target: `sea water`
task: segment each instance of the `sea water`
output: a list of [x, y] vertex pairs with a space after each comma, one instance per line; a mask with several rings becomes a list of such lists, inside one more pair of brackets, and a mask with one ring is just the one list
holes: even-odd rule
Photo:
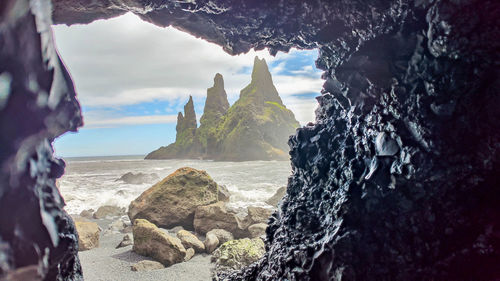
[[137, 173], [155, 173], [162, 179], [181, 167], [190, 167], [206, 171], [218, 183], [227, 187], [231, 195], [229, 205], [234, 208], [245, 208], [249, 206], [272, 207], [263, 202], [275, 193], [278, 188], [286, 185], [288, 177], [291, 173], [290, 161], [259, 161], [237, 162], [219, 162], [203, 160], [143, 160], [143, 156], [122, 156], [118, 157], [96, 157], [66, 158], [66, 171], [63, 177], [58, 180], [58, 185], [66, 203], [66, 211], [71, 214], [78, 214], [83, 210], [92, 209], [96, 210], [99, 206], [110, 205], [126, 207], [143, 192], [155, 183], [137, 184], [127, 184], [122, 181], [115, 181], [128, 172]]

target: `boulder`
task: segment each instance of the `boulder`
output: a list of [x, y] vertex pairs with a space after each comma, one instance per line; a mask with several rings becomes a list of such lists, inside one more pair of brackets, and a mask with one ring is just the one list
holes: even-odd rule
[[106, 205], [98, 208], [98, 210], [93, 214], [93, 218], [96, 219], [101, 219], [109, 217], [114, 217], [121, 216], [126, 213], [125, 212], [125, 208], [121, 208], [116, 206]]
[[93, 216], [94, 211], [93, 209], [89, 209], [87, 210], [83, 210], [80, 214], [79, 216], [84, 218], [91, 219]]
[[250, 238], [255, 238], [260, 237], [264, 235], [265, 237], [267, 227], [268, 225], [264, 223], [257, 223], [259, 224], [254, 224], [248, 227], [248, 231], [250, 235]]
[[99, 242], [100, 230], [98, 224], [94, 222], [84, 221], [75, 221], [75, 224], [78, 235], [79, 250], [82, 251], [89, 250], [95, 248], [99, 246]]
[[135, 219], [133, 226], [133, 234], [134, 242], [133, 251], [138, 254], [150, 257], [166, 266], [169, 266], [173, 264], [182, 262], [186, 254], [186, 251], [180, 240], [167, 234], [162, 231], [155, 225], [144, 219]]
[[225, 202], [229, 201], [230, 195], [229, 191], [225, 185], [219, 185], [218, 194], [218, 199], [219, 201], [223, 201]]
[[238, 270], [255, 262], [263, 256], [265, 252], [265, 247], [264, 242], [258, 238], [251, 239], [246, 238], [242, 239], [229, 241], [223, 244], [216, 250], [212, 253], [212, 260], [215, 264], [217, 271]]
[[[149, 188], [130, 204], [128, 214], [131, 220], [140, 218], [148, 220], [161, 227], [168, 228], [174, 227], [180, 225], [187, 229], [193, 229], [193, 218], [197, 207], [211, 204], [217, 202], [219, 186], [206, 172], [186, 167], [179, 169], [161, 181]], [[226, 197], [219, 196], [226, 200]]]
[[126, 234], [128, 235], [125, 235], [120, 243], [115, 247], [116, 249], [128, 246], [133, 245], [133, 240], [131, 234]]
[[229, 232], [223, 229], [212, 229], [211, 231], [207, 232], [207, 235], [212, 234], [214, 234], [218, 239], [220, 244], [222, 244], [228, 241], [233, 240], [234, 240], [234, 236]]
[[196, 209], [194, 220], [194, 227], [196, 232], [200, 234], [204, 234], [213, 229], [223, 229], [231, 233], [236, 237], [246, 237], [247, 233], [246, 228], [249, 224], [246, 223], [246, 221], [239, 218], [236, 213], [229, 211], [222, 202], [218, 202], [213, 204], [205, 206], [201, 206]]
[[195, 250], [192, 248], [188, 248], [186, 251], [186, 255], [184, 259], [185, 262], [190, 260], [195, 254]]
[[207, 234], [204, 243], [206, 251], [210, 254], [211, 253], [216, 249], [219, 244], [219, 241], [216, 235], [214, 234]]
[[128, 184], [138, 184], [151, 183], [159, 180], [159, 176], [155, 173], [147, 174], [140, 172], [135, 174], [131, 172], [129, 172], [119, 177], [121, 178], [114, 180], [117, 181], [122, 181]]
[[270, 217], [273, 212], [273, 210], [265, 208], [249, 206], [250, 207], [247, 207], [248, 214], [245, 220], [249, 226], [250, 225], [260, 223], [265, 223], [266, 225]]
[[205, 252], [205, 247], [203, 243], [193, 234], [188, 231], [184, 230], [179, 230], [176, 235], [181, 241], [181, 242], [186, 249], [190, 248], [194, 249], [196, 253], [201, 253]]
[[165, 268], [164, 265], [158, 262], [154, 261], [147, 260], [143, 260], [143, 261], [138, 262], [131, 266], [131, 270], [134, 271], [143, 271], [156, 270]]
[[286, 193], [286, 186], [282, 186], [284, 187], [281, 187], [276, 191], [274, 195], [265, 201], [268, 204], [274, 207], [276, 207], [281, 199], [283, 198]]

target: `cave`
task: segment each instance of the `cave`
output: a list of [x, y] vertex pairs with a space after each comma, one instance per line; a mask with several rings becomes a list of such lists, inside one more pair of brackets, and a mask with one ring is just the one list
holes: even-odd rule
[[292, 49], [319, 49], [318, 68], [324, 71], [324, 80], [315, 121], [301, 128], [289, 141], [293, 172], [288, 181], [287, 193], [278, 210], [270, 218], [266, 241], [267, 252], [261, 260], [240, 272], [219, 278], [230, 280], [497, 280], [500, 276], [500, 167], [500, 123], [498, 66], [500, 3], [492, 0], [433, 1], [419, 0], [362, 1], [358, 0], [319, 1], [251, 0], [171, 1], [6, 0], [0, 6], [0, 280], [82, 280], [82, 274], [77, 252], [77, 238], [73, 222], [63, 209], [64, 202], [54, 182], [64, 173], [64, 161], [54, 157], [51, 143], [57, 136], [82, 126], [81, 113], [72, 81], [53, 44], [51, 23], [84, 23], [132, 12], [146, 21], [159, 26], [171, 26], [222, 46], [227, 53], [235, 54], [268, 48], [272, 54]]

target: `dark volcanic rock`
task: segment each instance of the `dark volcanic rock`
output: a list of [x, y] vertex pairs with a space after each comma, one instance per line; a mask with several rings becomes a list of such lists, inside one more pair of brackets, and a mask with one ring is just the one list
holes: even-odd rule
[[[499, 57], [499, 2], [494, 0], [430, 1], [390, 0], [384, 1], [339, 0], [335, 1], [259, 1], [255, 0], [145, 1], [141, 0], [121, 1], [54, 0], [54, 21], [68, 24], [112, 17], [130, 11], [159, 26], [173, 26], [218, 44], [232, 54], [269, 47], [272, 53], [292, 48], [319, 48], [318, 67], [324, 70], [324, 84], [315, 123], [300, 129], [290, 141], [293, 170], [281, 208], [271, 218], [267, 229], [266, 254], [261, 260], [231, 277], [235, 280], [492, 280], [499, 279], [500, 247], [500, 194], [499, 190], [500, 102], [498, 73]], [[62, 208], [64, 203], [55, 186], [55, 179], [63, 174], [64, 162], [53, 157], [50, 143], [56, 137], [81, 125], [80, 112], [69, 76], [54, 51], [51, 39], [49, 1], [7, 0], [0, 3], [0, 80], [4, 86], [0, 98], [0, 209], [0, 224], [0, 277], [34, 267], [48, 280], [81, 280], [74, 225]]]
[[148, 174], [142, 173], [140, 172], [135, 174], [131, 172], [128, 172], [115, 181], [122, 181], [128, 184], [138, 184], [151, 183], [160, 179], [158, 175], [155, 173]]

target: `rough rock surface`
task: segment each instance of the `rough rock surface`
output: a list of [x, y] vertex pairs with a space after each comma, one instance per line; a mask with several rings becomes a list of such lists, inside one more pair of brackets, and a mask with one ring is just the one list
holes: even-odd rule
[[112, 217], [116, 217], [121, 216], [125, 214], [125, 209], [126, 208], [109, 205], [105, 205], [98, 208], [96, 212], [93, 214], [93, 218], [96, 219], [102, 219]]
[[130, 267], [133, 272], [134, 271], [141, 271], [154, 270], [161, 269], [165, 268], [164, 265], [158, 262], [154, 261], [146, 260], [145, 260], [138, 262]]
[[264, 223], [259, 223], [251, 225], [248, 227], [248, 231], [250, 235], [250, 238], [257, 238], [263, 236], [265, 236], [267, 227], [268, 225]]
[[[325, 85], [319, 100], [316, 122], [300, 129], [290, 142], [293, 172], [282, 207], [274, 214], [267, 231], [267, 254], [257, 263], [231, 279], [300, 280], [362, 280], [373, 279], [422, 280], [498, 280], [499, 248], [499, 176], [500, 125], [498, 65], [499, 33], [498, 1], [489, 0], [435, 1], [398, 0], [378, 1], [345, 0], [331, 1], [258, 1], [254, 0], [168, 1], [111, 1], [55, 0], [53, 10], [47, 0], [7, 0], [0, 3], [0, 79], [3, 85], [0, 104], [0, 214], [12, 214], [0, 217], [0, 277], [35, 267], [45, 280], [81, 280], [81, 270], [77, 255], [77, 238], [73, 222], [63, 209], [64, 203], [55, 185], [55, 179], [63, 174], [64, 162], [54, 158], [51, 143], [57, 136], [81, 126], [80, 110], [70, 77], [58, 57], [51, 39], [50, 12], [54, 10], [54, 21], [68, 24], [112, 17], [130, 11], [159, 26], [173, 26], [218, 44], [232, 54], [269, 47], [272, 53], [292, 48], [319, 48], [318, 67], [324, 70]], [[400, 148], [393, 156], [392, 151], [394, 140]]]
[[126, 234], [123, 238], [121, 242], [116, 246], [117, 250], [119, 248], [130, 246], [133, 245], [133, 239], [131, 234]]
[[123, 181], [124, 183], [131, 184], [138, 184], [151, 183], [159, 180], [159, 176], [155, 173], [148, 174], [144, 173], [141, 172], [137, 173], [128, 172], [120, 177], [121, 178], [114, 180], [117, 181]]
[[213, 204], [205, 206], [201, 206], [197, 207], [194, 218], [193, 223], [195, 231], [200, 234], [204, 234], [213, 229], [223, 229], [229, 232], [238, 238], [247, 236], [246, 228], [249, 226], [245, 219], [241, 219], [237, 214], [227, 210], [223, 202], [218, 202]]
[[282, 186], [284, 187], [281, 187], [276, 191], [274, 195], [265, 201], [268, 204], [274, 207], [276, 207], [281, 199], [285, 196], [286, 192], [286, 186]]
[[239, 270], [259, 260], [265, 254], [265, 246], [263, 241], [259, 238], [251, 239], [246, 238], [242, 239], [229, 241], [223, 244], [216, 250], [212, 253], [212, 262], [215, 262], [216, 267], [216, 271], [220, 272], [223, 271]]
[[195, 254], [195, 250], [192, 248], [188, 248], [186, 251], [186, 257], [185, 255], [184, 260], [185, 262], [190, 260]]
[[213, 229], [206, 233], [208, 234], [205, 235], [213, 234], [217, 237], [220, 244], [222, 244], [228, 241], [233, 240], [234, 240], [234, 236], [230, 232], [223, 229]]
[[167, 266], [184, 261], [186, 251], [181, 242], [178, 238], [169, 235], [160, 230], [157, 226], [143, 219], [135, 219], [133, 226], [133, 234], [134, 242], [133, 251], [141, 255], [150, 257], [166, 266]]
[[78, 235], [78, 239], [79, 249], [81, 251], [89, 250], [95, 248], [99, 246], [100, 230], [98, 224], [94, 222], [82, 221], [75, 221], [75, 224]]
[[217, 248], [220, 243], [216, 235], [212, 233], [208, 234], [207, 233], [204, 243], [206, 251], [210, 254], [211, 253]]
[[[151, 187], [144, 192], [130, 204], [128, 214], [131, 221], [138, 218], [143, 218], [161, 227], [168, 228], [178, 226], [182, 226], [186, 229], [193, 229], [193, 218], [197, 207], [214, 203], [218, 201], [218, 184], [204, 171], [186, 167], [179, 169]], [[229, 199], [221, 196], [219, 199]]]
[[185, 230], [180, 230], [176, 235], [181, 241], [181, 242], [186, 249], [191, 248], [193, 248], [196, 252], [197, 253], [201, 253], [205, 252], [205, 247], [203, 243], [196, 236], [190, 232]]
[[271, 215], [273, 211], [269, 209], [260, 207], [249, 206], [248, 208], [247, 206], [247, 216], [245, 217], [245, 221], [247, 225], [251, 225], [261, 223], [267, 224]]

